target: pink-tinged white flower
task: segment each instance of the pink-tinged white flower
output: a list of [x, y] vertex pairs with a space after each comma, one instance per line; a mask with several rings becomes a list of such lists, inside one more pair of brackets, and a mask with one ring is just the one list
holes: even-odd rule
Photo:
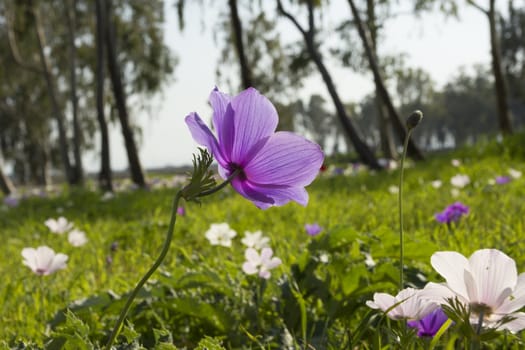
[[269, 238], [262, 235], [262, 231], [259, 231], [261, 230], [253, 232], [245, 231], [244, 238], [241, 239], [241, 242], [246, 246], [250, 248], [254, 248], [258, 250], [269, 246], [269, 242], [270, 240]]
[[458, 159], [453, 159], [452, 158], [451, 163], [454, 167], [459, 167], [461, 165], [461, 161]]
[[514, 179], [517, 179], [521, 177], [522, 176], [522, 172], [511, 168], [509, 168], [508, 171], [509, 175]]
[[379, 309], [387, 313], [388, 317], [394, 320], [406, 319], [409, 320], [419, 320], [427, 315], [439, 307], [439, 304], [434, 301], [421, 297], [420, 292], [422, 291], [412, 288], [407, 288], [402, 290], [395, 296], [390, 295], [386, 293], [374, 293], [373, 301], [370, 300], [366, 302], [367, 306], [373, 309]]
[[65, 218], [61, 216], [57, 219], [50, 218], [45, 221], [45, 225], [49, 228], [51, 232], [58, 234], [62, 234], [69, 231], [73, 228], [73, 224], [70, 222]]
[[450, 179], [451, 184], [456, 187], [461, 188], [463, 188], [470, 183], [470, 179], [468, 175], [464, 174], [457, 174]]
[[[483, 249], [475, 252], [468, 259], [457, 252], [445, 251], [434, 253], [431, 258], [431, 264], [438, 273], [445, 278], [446, 283], [442, 284], [430, 283], [424, 288], [426, 297], [430, 297], [435, 301], [443, 303], [449, 298], [455, 298], [471, 309], [471, 324], [478, 324], [481, 315], [483, 322], [483, 326], [489, 328], [506, 329], [514, 333], [525, 328], [525, 312], [516, 312], [525, 305], [525, 273], [518, 275], [515, 261], [499, 250], [493, 249]], [[510, 316], [514, 320], [501, 324], [502, 319], [506, 316]]]
[[205, 233], [205, 237], [209, 240], [210, 244], [214, 245], [218, 245], [226, 247], [231, 247], [231, 240], [235, 237], [237, 233], [232, 229], [231, 229], [227, 223], [220, 223], [218, 224], [211, 224], [209, 230]]
[[82, 246], [88, 242], [87, 236], [86, 236], [85, 232], [75, 229], [74, 229], [68, 233], [68, 242], [72, 245], [76, 247]]
[[56, 254], [52, 249], [46, 246], [41, 246], [36, 249], [32, 248], [24, 248], [21, 253], [23, 258], [23, 264], [27, 266], [35, 273], [39, 275], [48, 275], [58, 270], [66, 268], [66, 263], [68, 259], [67, 255], [60, 253]]
[[269, 279], [271, 275], [270, 270], [275, 268], [281, 265], [282, 261], [278, 258], [273, 256], [273, 250], [267, 247], [262, 249], [260, 255], [255, 248], [247, 248], [245, 252], [245, 261], [242, 267], [243, 271], [248, 275], [257, 274], [260, 278]]

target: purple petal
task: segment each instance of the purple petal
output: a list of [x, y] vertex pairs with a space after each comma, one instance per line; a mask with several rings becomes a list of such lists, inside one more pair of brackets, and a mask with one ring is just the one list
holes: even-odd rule
[[223, 124], [223, 118], [226, 112], [227, 107], [231, 100], [231, 96], [227, 94], [220, 92], [216, 86], [210, 94], [209, 101], [213, 110], [213, 125], [218, 135], [221, 133], [221, 128]]
[[[231, 154], [231, 161], [241, 166], [247, 161], [246, 154], [261, 140], [273, 134], [278, 124], [278, 116], [274, 106], [267, 98], [262, 95], [254, 88], [249, 88], [232, 99], [230, 105], [234, 112], [233, 125], [232, 129], [230, 125], [228, 132], [235, 133], [235, 138]], [[221, 133], [226, 133], [225, 127], [230, 121], [226, 118], [230, 115], [226, 111]], [[222, 144], [222, 135], [221, 137], [221, 146]]]
[[248, 163], [243, 169], [246, 176], [250, 181], [260, 184], [266, 184], [296, 186], [305, 186], [310, 184], [316, 177], [322, 164], [324, 156], [323, 153], [318, 145], [307, 140], [302, 137], [289, 132], [277, 132], [268, 139], [268, 140], [255, 156]]
[[189, 128], [193, 138], [197, 143], [206, 147], [212, 154], [219, 164], [226, 165], [227, 163], [217, 142], [217, 140], [211, 131], [198, 115], [196, 112], [192, 112], [184, 119]]
[[255, 184], [248, 181], [237, 178], [232, 180], [232, 185], [237, 192], [254, 203], [259, 209], [266, 209], [272, 206], [281, 206], [292, 200], [306, 207], [308, 200], [308, 194], [303, 187], [277, 186]]

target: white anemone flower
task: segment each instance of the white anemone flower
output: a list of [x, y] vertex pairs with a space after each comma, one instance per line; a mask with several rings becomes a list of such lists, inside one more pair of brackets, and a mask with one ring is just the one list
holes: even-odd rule
[[244, 238], [240, 240], [244, 245], [250, 248], [254, 248], [258, 250], [269, 246], [269, 242], [270, 240], [269, 238], [262, 235], [262, 231], [259, 230], [254, 232], [245, 231]]
[[522, 176], [522, 172], [521, 171], [510, 168], [508, 170], [509, 175], [514, 179], [517, 179], [521, 177]]
[[21, 253], [24, 259], [23, 264], [27, 266], [35, 273], [39, 275], [48, 275], [58, 270], [66, 268], [66, 263], [68, 259], [67, 255], [60, 253], [56, 254], [52, 249], [46, 246], [41, 246], [36, 249], [32, 248], [24, 248]]
[[390, 319], [397, 320], [403, 319], [412, 320], [419, 320], [421, 319], [439, 307], [439, 304], [427, 298], [422, 298], [420, 294], [421, 291], [413, 288], [407, 288], [402, 290], [395, 296], [385, 293], [374, 293], [373, 301], [370, 300], [366, 302], [367, 306], [373, 309], [379, 309], [387, 313], [387, 315]]
[[72, 246], [77, 247], [81, 246], [87, 243], [88, 240], [86, 236], [85, 232], [75, 229], [74, 229], [68, 233], [68, 241]]
[[[506, 329], [512, 332], [516, 332], [525, 328], [525, 312], [516, 312], [525, 305], [525, 273], [518, 275], [515, 261], [499, 250], [493, 249], [483, 249], [475, 252], [468, 259], [457, 252], [445, 251], [434, 253], [431, 258], [431, 264], [438, 273], [445, 278], [446, 283], [442, 284], [430, 283], [425, 289], [425, 294], [442, 303], [449, 298], [456, 298], [460, 302], [469, 307], [471, 311], [471, 324], [478, 324], [482, 319], [482, 326], [489, 328]], [[512, 318], [510, 322], [502, 322], [505, 316]]]
[[470, 183], [470, 179], [468, 175], [462, 174], [457, 174], [450, 179], [451, 184], [454, 186], [459, 188], [463, 188]]
[[53, 219], [53, 218], [48, 219], [45, 221], [45, 225], [49, 228], [51, 232], [58, 234], [62, 234], [69, 231], [73, 228], [73, 224], [66, 219], [65, 217], [61, 216], [57, 219]]
[[227, 223], [220, 223], [218, 224], [211, 224], [210, 229], [205, 233], [205, 237], [209, 240], [210, 244], [214, 245], [218, 245], [226, 247], [231, 247], [232, 243], [231, 240], [238, 234], [232, 229], [231, 229]]
[[257, 274], [264, 279], [269, 279], [271, 275], [270, 270], [279, 266], [283, 262], [278, 257], [273, 257], [273, 250], [267, 247], [262, 249], [260, 255], [255, 248], [247, 248], [245, 252], [245, 258], [246, 260], [242, 266], [242, 270], [248, 275]]
[[451, 162], [452, 166], [457, 167], [459, 167], [461, 165], [461, 161], [458, 159], [452, 159]]
[[437, 189], [441, 187], [442, 185], [442, 181], [440, 180], [433, 180], [435, 181], [431, 181], [431, 183], [432, 187]]

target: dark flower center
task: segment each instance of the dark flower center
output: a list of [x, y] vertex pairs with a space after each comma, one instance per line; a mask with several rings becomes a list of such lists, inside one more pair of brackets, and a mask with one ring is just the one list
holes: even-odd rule
[[230, 163], [228, 166], [229, 173], [228, 176], [230, 176], [233, 172], [238, 171], [239, 171], [237, 178], [242, 181], [244, 181], [247, 179], [246, 175], [243, 170], [241, 166], [235, 163]]

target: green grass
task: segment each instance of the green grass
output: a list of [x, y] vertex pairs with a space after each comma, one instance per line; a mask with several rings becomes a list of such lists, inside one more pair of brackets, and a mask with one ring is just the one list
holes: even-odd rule
[[[398, 219], [397, 196], [388, 191], [389, 186], [398, 184], [399, 171], [372, 174], [364, 172], [351, 176], [321, 176], [309, 187], [310, 201], [306, 208], [293, 204], [261, 211], [229, 188], [203, 200], [203, 204], [185, 203], [187, 215], [178, 219], [170, 252], [159, 271], [155, 274], [130, 313], [133, 326], [125, 329], [127, 341], [145, 346], [172, 343], [179, 347], [194, 348], [205, 335], [221, 338], [226, 348], [280, 348], [288, 333], [299, 345], [305, 340], [317, 349], [359, 345], [377, 349], [379, 337], [377, 318], [370, 318], [370, 329], [360, 334], [357, 327], [370, 311], [364, 304], [376, 291], [396, 293], [398, 280]], [[123, 304], [118, 297], [130, 291], [153, 262], [162, 244], [170, 215], [170, 205], [176, 189], [123, 192], [110, 201], [102, 201], [99, 193], [84, 191], [67, 191], [52, 198], [23, 200], [19, 207], [0, 211], [0, 237], [3, 241], [0, 268], [2, 283], [0, 290], [0, 338], [7, 349], [23, 342], [39, 348], [49, 341], [57, 348], [89, 348], [104, 344]], [[505, 144], [491, 143], [432, 158], [405, 170], [405, 260], [407, 281], [420, 288], [427, 280], [440, 281], [429, 262], [431, 254], [438, 250], [455, 250], [467, 256], [479, 248], [498, 248], [515, 259], [520, 272], [525, 270], [525, 177], [503, 185], [489, 185], [488, 181], [514, 168], [525, 172], [525, 148], [517, 136]], [[271, 247], [283, 263], [266, 283], [243, 273], [244, 249], [240, 241], [244, 231], [262, 230], [271, 240]], [[38, 277], [22, 264], [21, 249], [45, 245], [70, 256], [67, 268], [49, 276]], [[87, 234], [89, 241], [85, 246], [74, 248], [67, 241], [67, 235], [52, 234], [44, 224], [45, 219], [64, 216]], [[203, 235], [210, 223], [227, 222], [238, 234], [231, 249], [210, 245]], [[450, 228], [435, 221], [434, 214], [456, 200], [471, 207], [471, 214]], [[458, 173], [468, 174], [473, 182], [453, 198], [449, 178]], [[304, 231], [303, 224], [317, 222], [326, 229], [317, 237], [309, 237]], [[365, 265], [364, 251], [370, 252], [377, 264], [372, 270]], [[452, 158], [460, 158], [463, 165], [456, 169], [449, 163]], [[444, 181], [441, 189], [434, 189], [429, 182], [438, 179]], [[69, 306], [74, 310], [64, 323], [64, 309]], [[323, 253], [330, 257], [329, 264], [318, 260]], [[114, 253], [109, 249], [114, 241], [119, 245]], [[521, 340], [510, 337], [513, 344], [521, 344]], [[381, 333], [383, 345], [389, 336]], [[112, 256], [111, 266], [107, 262], [107, 256]]]

